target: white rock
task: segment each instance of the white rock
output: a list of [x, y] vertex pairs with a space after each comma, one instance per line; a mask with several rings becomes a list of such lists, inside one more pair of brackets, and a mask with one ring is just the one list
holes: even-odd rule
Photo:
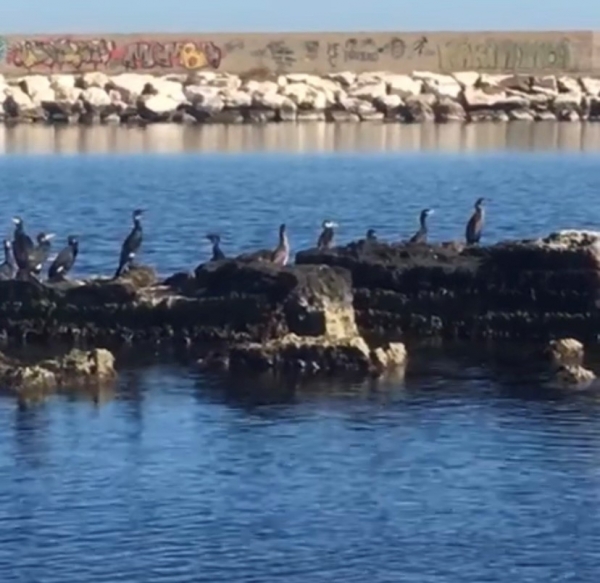
[[288, 80], [286, 76], [284, 75], [279, 75], [276, 83], [279, 89], [280, 88], [284, 87], [288, 84]]
[[212, 71], [202, 71], [194, 73], [194, 77], [197, 82], [197, 84], [201, 85], [205, 84], [210, 85], [217, 80], [219, 76], [216, 72]]
[[50, 79], [49, 77], [42, 75], [28, 75], [21, 78], [20, 81], [23, 85], [25, 92], [33, 99], [34, 92], [35, 93], [41, 94], [51, 88]]
[[55, 90], [69, 89], [73, 89], [75, 86], [75, 75], [58, 74], [50, 76], [51, 85]]
[[530, 111], [521, 109], [514, 109], [507, 112], [507, 113], [510, 120], [521, 121], [533, 121], [535, 118], [534, 114]]
[[289, 83], [281, 89], [281, 94], [289, 98], [301, 108], [309, 109], [322, 110], [335, 101], [334, 97], [328, 96], [322, 91], [304, 83]]
[[56, 94], [54, 90], [49, 86], [44, 89], [40, 84], [40, 88], [30, 93], [31, 100], [33, 101], [34, 105], [38, 106], [45, 102], [52, 102], [56, 101]]
[[221, 97], [224, 103], [224, 107], [233, 108], [250, 107], [252, 103], [252, 98], [250, 94], [244, 91], [236, 90], [232, 91], [226, 90], [221, 92]]
[[492, 108], [510, 105], [516, 108], [520, 107], [524, 108], [528, 107], [530, 103], [527, 98], [515, 95], [508, 95], [502, 91], [497, 91], [493, 93], [489, 93], [479, 89], [466, 87], [464, 91], [464, 98], [467, 105], [471, 107], [488, 107]]
[[578, 80], [571, 77], [563, 76], [557, 78], [557, 83], [558, 89], [563, 92], [580, 93], [582, 92], [582, 88]]
[[281, 94], [275, 93], [270, 93], [264, 94], [256, 93], [253, 97], [253, 104], [262, 107], [275, 110], [284, 109], [296, 111], [297, 107], [296, 103], [289, 98]]
[[582, 102], [582, 95], [579, 91], [575, 93], [561, 93], [557, 95], [554, 99], [554, 104], [555, 108], [560, 108], [564, 107], [575, 108], [580, 106]]
[[376, 102], [384, 109], [388, 110], [392, 110], [397, 108], [401, 106], [403, 102], [402, 98], [398, 95], [394, 94], [384, 95], [376, 99]]
[[472, 71], [465, 71], [461, 72], [456, 72], [451, 75], [461, 86], [466, 87], [472, 87], [479, 81], [480, 77], [480, 73]]
[[84, 73], [82, 78], [86, 86], [93, 87], [97, 87], [104, 88], [110, 80], [109, 76], [104, 73], [100, 72], [88, 72]]
[[159, 115], [174, 112], [179, 105], [179, 102], [165, 95], [157, 95], [149, 96], [144, 99], [144, 107], [148, 110]]
[[271, 93], [277, 93], [281, 88], [277, 83], [270, 81], [260, 81], [250, 80], [242, 85], [242, 90], [246, 91], [252, 95], [256, 94], [265, 95]]
[[215, 98], [220, 96], [220, 89], [213, 87], [201, 85], [188, 85], [183, 90], [185, 98], [192, 103], [199, 102], [201, 103], [206, 100]]
[[339, 72], [327, 74], [325, 77], [335, 82], [340, 84], [345, 87], [349, 87], [356, 83], [357, 75], [356, 73], [348, 71]]
[[58, 102], [64, 102], [72, 104], [76, 103], [82, 93], [82, 89], [74, 87], [58, 86], [55, 90], [55, 100]]
[[241, 87], [242, 83], [241, 79], [235, 75], [224, 74], [216, 77], [211, 81], [206, 84], [212, 87], [216, 87], [226, 89], [233, 91], [237, 90]]
[[413, 73], [413, 78], [423, 81], [425, 91], [440, 96], [445, 96], [453, 98], [457, 98], [462, 89], [461, 85], [450, 75], [446, 75], [421, 71], [417, 71]]
[[414, 79], [407, 75], [401, 75], [392, 75], [386, 76], [385, 81], [387, 83], [390, 94], [398, 95], [401, 97], [405, 97], [409, 95], [417, 95], [421, 93], [423, 85], [422, 81], [418, 79]]
[[593, 96], [597, 96], [600, 95], [600, 79], [593, 78], [589, 77], [582, 77], [580, 80], [581, 85], [586, 93]]
[[155, 79], [154, 77], [150, 75], [127, 73], [122, 74], [111, 77], [110, 80], [117, 88], [124, 90], [135, 96], [140, 96], [145, 85], [148, 83], [152, 84]]
[[4, 92], [5, 100], [8, 96], [12, 97], [18, 106], [20, 110], [25, 111], [32, 110], [36, 108], [36, 106], [30, 97], [18, 87], [9, 87], [5, 88]]
[[[104, 107], [110, 105], [112, 101], [109, 95], [105, 90], [94, 86], [92, 86], [82, 92], [81, 97], [84, 101], [95, 107]], [[120, 100], [120, 94], [116, 92], [119, 97]]]
[[388, 73], [380, 71], [376, 72], [367, 72], [359, 73], [356, 78], [355, 85], [370, 85], [375, 84], [384, 80]]
[[214, 96], [206, 96], [200, 101], [195, 103], [195, 107], [200, 110], [210, 113], [212, 115], [216, 114], [223, 110], [224, 107], [224, 103], [222, 99], [219, 95]]
[[154, 88], [159, 94], [170, 98], [180, 103], [187, 101], [186, 96], [183, 89], [183, 85], [179, 82], [156, 78], [151, 83]]
[[372, 101], [387, 94], [386, 84], [379, 80], [378, 82], [370, 84], [356, 86], [349, 88], [347, 96]]

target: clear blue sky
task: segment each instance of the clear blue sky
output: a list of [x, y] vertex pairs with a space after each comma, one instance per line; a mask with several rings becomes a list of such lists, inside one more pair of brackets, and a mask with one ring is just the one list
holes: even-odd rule
[[149, 32], [212, 31], [235, 32], [261, 31], [418, 30], [497, 30], [600, 29], [600, 1], [596, 0], [301, 0], [297, 2], [282, 0], [128, 0], [23, 0], [19, 2], [1, 1], [0, 32], [6, 34], [23, 33]]

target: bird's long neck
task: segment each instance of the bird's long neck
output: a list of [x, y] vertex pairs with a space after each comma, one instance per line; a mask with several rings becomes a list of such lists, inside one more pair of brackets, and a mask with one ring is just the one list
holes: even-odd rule
[[427, 226], [426, 222], [427, 218], [427, 215], [422, 215], [420, 219], [420, 223], [421, 231], [423, 232], [427, 232]]
[[220, 252], [220, 241], [217, 239], [216, 238], [213, 242], [213, 258], [217, 258], [219, 256]]
[[5, 260], [8, 264], [12, 265], [12, 260], [11, 251], [10, 247], [4, 247]]
[[71, 246], [72, 252], [74, 257], [76, 257], [78, 253], [78, 243], [73, 243], [69, 246]]
[[142, 229], [141, 221], [139, 218], [135, 218], [134, 221], [134, 225], [133, 229], [136, 231], [141, 231]]

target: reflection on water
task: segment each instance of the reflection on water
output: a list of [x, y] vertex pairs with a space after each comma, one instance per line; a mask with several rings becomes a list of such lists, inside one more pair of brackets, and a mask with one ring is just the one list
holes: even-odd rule
[[0, 127], [0, 152], [7, 154], [88, 153], [174, 153], [196, 151], [222, 152], [263, 151], [272, 152], [297, 152], [366, 151], [372, 152], [436, 150], [450, 152], [466, 152], [505, 149], [532, 150], [592, 151], [600, 149], [600, 126], [592, 123], [521, 122], [474, 124], [436, 124], [406, 125], [381, 123], [335, 124], [311, 123], [228, 126], [219, 125], [183, 126], [168, 124], [129, 128], [106, 126], [88, 127], [32, 126]]

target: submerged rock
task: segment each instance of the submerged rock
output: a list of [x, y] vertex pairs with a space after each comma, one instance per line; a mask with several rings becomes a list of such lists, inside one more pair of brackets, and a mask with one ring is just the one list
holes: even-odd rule
[[87, 351], [73, 349], [66, 354], [60, 357], [43, 360], [35, 364], [26, 364], [15, 359], [9, 358], [0, 353], [0, 382], [5, 386], [17, 392], [23, 392], [28, 391], [46, 393], [67, 386], [72, 387], [96, 383], [108, 383], [114, 381], [117, 375], [114, 366], [114, 356], [107, 349], [95, 349]]

